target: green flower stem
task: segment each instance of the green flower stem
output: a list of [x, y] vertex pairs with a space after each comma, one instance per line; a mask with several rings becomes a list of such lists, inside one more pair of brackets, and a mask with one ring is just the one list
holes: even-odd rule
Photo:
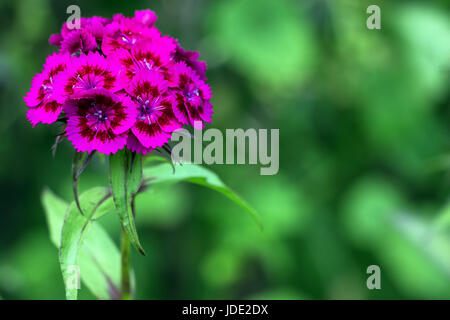
[[122, 150], [114, 154], [109, 157], [110, 165], [110, 170], [109, 174], [111, 189], [115, 207], [120, 219], [122, 227], [121, 262], [121, 298], [127, 300], [132, 298], [130, 274], [131, 270], [130, 261], [130, 246], [133, 245], [141, 254], [146, 255], [139, 241], [134, 220], [133, 203], [135, 194], [137, 193], [141, 185], [142, 179], [142, 158], [138, 155], [134, 155], [126, 150]]
[[131, 267], [131, 243], [126, 230], [122, 227], [121, 238], [121, 291], [120, 289], [121, 295], [121, 300], [132, 300], [131, 285], [131, 279], [130, 275]]
[[139, 189], [142, 179], [142, 158], [137, 155], [133, 157], [131, 153], [126, 150], [122, 150], [110, 156], [110, 171], [109, 175], [111, 188], [115, 206], [121, 222], [122, 226], [127, 232], [133, 245], [141, 254], [146, 255], [139, 241], [133, 215], [131, 202], [133, 197]]

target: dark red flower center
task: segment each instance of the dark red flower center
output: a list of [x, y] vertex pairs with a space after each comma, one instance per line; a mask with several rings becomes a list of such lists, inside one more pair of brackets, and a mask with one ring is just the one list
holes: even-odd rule
[[184, 87], [183, 92], [184, 96], [189, 100], [191, 100], [200, 96], [200, 92], [198, 88], [193, 82], [190, 83]]
[[136, 99], [139, 104], [139, 114], [138, 116], [140, 120], [147, 121], [149, 125], [150, 124], [154, 123], [159, 116], [160, 112], [165, 109], [165, 107], [159, 103], [160, 99], [160, 96], [155, 99], [152, 98], [148, 99], [143, 99], [142, 97], [138, 96]]
[[91, 102], [91, 105], [86, 114], [86, 118], [88, 121], [88, 125], [97, 129], [107, 129], [105, 128], [109, 126], [109, 121], [112, 114], [112, 110], [106, 106], [98, 104], [95, 102]]

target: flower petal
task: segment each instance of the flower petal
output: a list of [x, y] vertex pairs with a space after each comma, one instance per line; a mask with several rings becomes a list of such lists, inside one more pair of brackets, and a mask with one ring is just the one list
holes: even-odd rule
[[135, 124], [131, 130], [136, 137], [143, 146], [147, 148], [153, 148], [160, 147], [166, 143], [167, 143], [171, 136], [171, 135], [163, 131], [157, 123], [148, 124], [147, 122], [142, 120], [138, 120]]
[[46, 124], [51, 124], [57, 120], [62, 110], [62, 105], [53, 100], [49, 102], [40, 104], [39, 106], [35, 107], [28, 108], [27, 117], [30, 122], [33, 126], [40, 122]]

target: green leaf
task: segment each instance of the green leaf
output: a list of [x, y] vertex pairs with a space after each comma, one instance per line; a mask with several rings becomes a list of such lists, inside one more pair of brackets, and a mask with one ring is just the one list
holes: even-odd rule
[[75, 203], [70, 205], [64, 220], [60, 249], [59, 253], [61, 268], [66, 289], [66, 295], [67, 299], [74, 300], [77, 298], [77, 290], [74, 286], [70, 286], [69, 283], [73, 274], [73, 266], [78, 266], [77, 261], [78, 255], [85, 235], [88, 233], [91, 226], [92, 219], [96, 213], [97, 208], [110, 197], [110, 193], [107, 188], [98, 187], [89, 190], [83, 193], [80, 198], [81, 209], [87, 214], [85, 216], [81, 215]]
[[64, 219], [64, 215], [67, 209], [68, 205], [66, 202], [58, 197], [47, 188], [43, 192], [41, 196], [41, 201], [43, 205], [45, 212], [51, 240], [54, 245], [59, 248], [61, 237], [61, 232]]
[[175, 167], [173, 159], [169, 156], [169, 157], [158, 156], [152, 155], [143, 159], [143, 163], [144, 167], [145, 165], [149, 166], [158, 163], [167, 163], [171, 164], [171, 166], [174, 174], [175, 172]]
[[65, 132], [63, 131], [56, 136], [55, 141], [51, 148], [52, 152], [52, 156], [55, 157], [57, 149], [60, 143], [64, 140], [65, 136]]
[[[88, 289], [99, 299], [114, 299], [119, 298], [120, 276], [120, 253], [113, 241], [99, 224], [80, 214], [74, 201], [69, 205], [46, 188], [42, 195], [42, 199], [49, 227], [50, 237], [55, 246], [60, 248], [60, 259], [65, 283], [69, 275], [67, 268], [71, 265], [78, 266], [80, 271], [81, 279]], [[80, 197], [80, 203], [83, 210], [92, 217], [97, 219], [115, 208], [110, 197], [110, 192], [107, 188], [97, 187], [84, 192]], [[77, 295], [76, 290], [67, 290], [66, 295], [68, 299], [76, 299]]]
[[131, 153], [126, 150], [122, 150], [110, 156], [110, 173], [109, 173], [111, 189], [116, 209], [123, 227], [126, 231], [133, 245], [141, 254], [146, 255], [139, 241], [135, 225], [132, 209], [132, 202], [133, 194], [139, 189], [142, 178], [142, 160], [140, 156], [131, 157]]
[[216, 174], [205, 168], [197, 165], [191, 164], [175, 165], [176, 169], [174, 174], [172, 166], [169, 162], [155, 166], [144, 168], [144, 177], [150, 185], [169, 183], [174, 183], [182, 181], [190, 182], [196, 184], [207, 187], [221, 193], [246, 210], [256, 222], [261, 229], [263, 227], [260, 219], [255, 209], [253, 208], [245, 201], [224, 184]]

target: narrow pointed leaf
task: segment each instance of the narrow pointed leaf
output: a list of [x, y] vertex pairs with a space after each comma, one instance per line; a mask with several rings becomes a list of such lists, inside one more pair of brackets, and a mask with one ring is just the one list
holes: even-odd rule
[[143, 158], [143, 165], [152, 165], [154, 164], [163, 162], [164, 163], [168, 163], [171, 165], [173, 173], [175, 173], [175, 164], [172, 158], [173, 157], [156, 156], [152, 155], [149, 157], [145, 158], [145, 161]]
[[[60, 269], [68, 271], [64, 267], [74, 265], [79, 267], [81, 279], [88, 289], [99, 299], [117, 299], [120, 285], [120, 254], [115, 244], [104, 230], [97, 222], [91, 221], [85, 216], [81, 216], [74, 201], [69, 205], [64, 201], [56, 196], [50, 190], [44, 190], [42, 200], [46, 214], [51, 239], [55, 246], [65, 251], [60, 253], [62, 263]], [[93, 217], [99, 218], [105, 214], [114, 210], [114, 206], [110, 197], [110, 192], [107, 188], [99, 187], [88, 190], [80, 196], [80, 202], [84, 211]], [[66, 294], [68, 298], [75, 299], [77, 295], [76, 291], [70, 290]], [[68, 242], [71, 238], [74, 242]]]
[[52, 156], [55, 157], [57, 149], [60, 143], [64, 140], [65, 136], [64, 131], [56, 136], [55, 141], [51, 148], [52, 152]]
[[80, 204], [86, 215], [82, 216], [79, 212], [77, 206], [72, 203], [69, 207], [65, 217], [62, 232], [61, 244], [59, 253], [61, 268], [66, 289], [66, 297], [70, 300], [76, 300], [77, 296], [77, 289], [70, 285], [69, 281], [71, 276], [73, 276], [73, 267], [78, 266], [77, 261], [78, 255], [85, 235], [88, 233], [91, 226], [91, 219], [94, 215], [98, 207], [107, 199], [109, 192], [106, 188], [99, 187], [99, 188], [90, 189], [89, 191], [82, 194], [80, 198]]
[[41, 201], [45, 211], [46, 215], [47, 224], [49, 229], [50, 239], [53, 244], [57, 247], [59, 247], [61, 238], [61, 231], [65, 213], [67, 211], [68, 205], [65, 201], [58, 197], [48, 189], [46, 188], [43, 192], [41, 196]]

